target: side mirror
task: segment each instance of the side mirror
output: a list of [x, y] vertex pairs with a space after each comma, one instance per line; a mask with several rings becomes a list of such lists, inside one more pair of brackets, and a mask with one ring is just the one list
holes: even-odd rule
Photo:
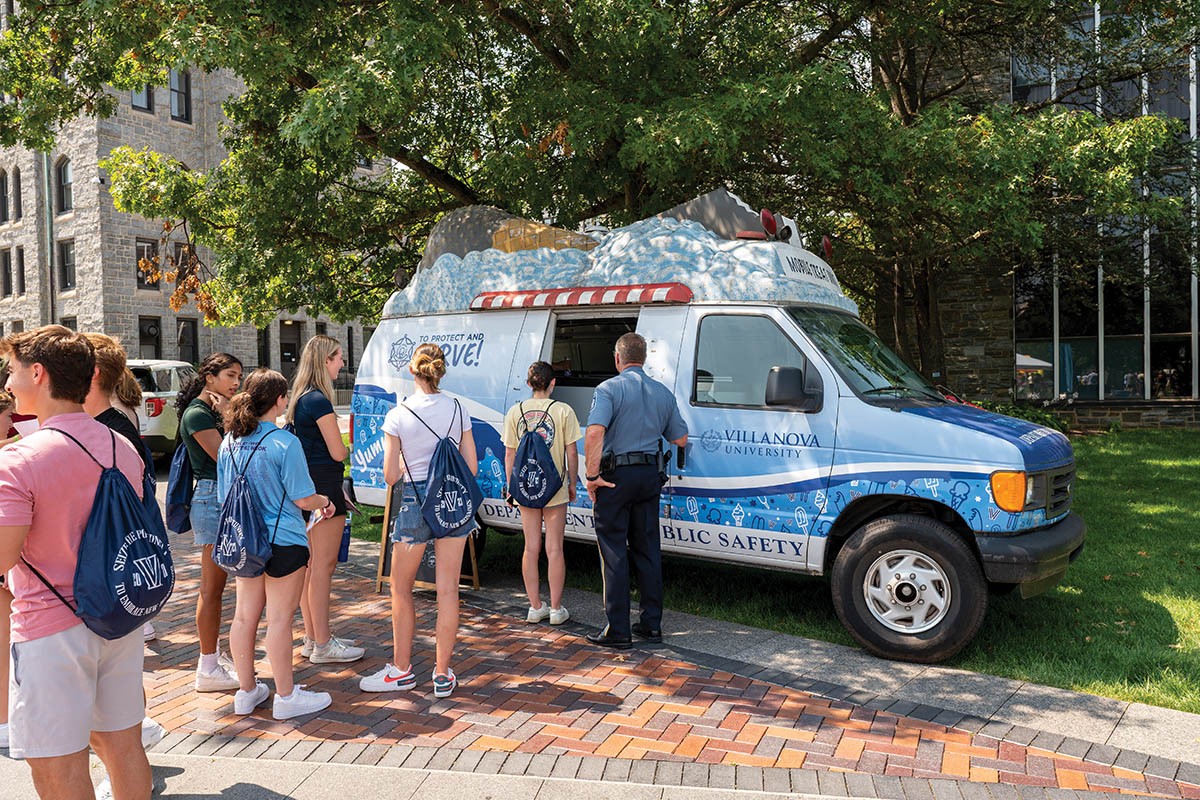
[[768, 376], [765, 395], [765, 405], [770, 406], [778, 406], [795, 408], [806, 413], [819, 412], [823, 405], [823, 382], [818, 371], [809, 364], [803, 369], [790, 366], [780, 366], [772, 367]]

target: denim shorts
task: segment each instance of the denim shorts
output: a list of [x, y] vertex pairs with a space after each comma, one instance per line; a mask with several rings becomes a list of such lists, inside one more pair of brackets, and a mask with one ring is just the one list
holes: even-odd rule
[[220, 506], [217, 495], [217, 484], [215, 480], [207, 479], [202, 479], [197, 481], [192, 501], [189, 518], [193, 529], [195, 544], [200, 546], [217, 544]]
[[[396, 514], [390, 538], [393, 543], [404, 544], [424, 544], [435, 538], [434, 533], [422, 516], [421, 503], [418, 499], [418, 495], [423, 499], [426, 495], [426, 481], [405, 482], [402, 488], [396, 490], [395, 497], [400, 497], [400, 507]], [[440, 538], [462, 538], [470, 534], [477, 526], [475, 519], [471, 519], [468, 523], [451, 534]]]

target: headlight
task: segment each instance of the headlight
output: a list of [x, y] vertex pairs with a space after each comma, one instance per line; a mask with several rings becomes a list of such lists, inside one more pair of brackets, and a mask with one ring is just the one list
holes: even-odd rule
[[1047, 500], [1047, 476], [1043, 474], [1028, 474], [1022, 471], [999, 471], [991, 475], [991, 485], [993, 497], [997, 505], [1003, 510], [1012, 513], [1018, 513], [1029, 509], [1045, 507]]

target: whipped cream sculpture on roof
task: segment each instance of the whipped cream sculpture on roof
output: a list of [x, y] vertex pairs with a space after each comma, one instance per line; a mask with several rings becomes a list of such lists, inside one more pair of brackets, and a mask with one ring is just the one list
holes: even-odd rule
[[691, 288], [697, 301], [777, 301], [824, 305], [857, 314], [857, 305], [843, 294], [832, 269], [812, 252], [781, 242], [733, 240], [720, 237], [696, 221], [654, 217], [609, 232], [593, 250], [541, 248], [508, 252], [492, 249], [470, 252], [463, 257], [443, 252], [431, 266], [417, 271], [406, 288], [394, 294], [385, 306], [384, 317], [469, 309], [472, 298], [482, 292], [511, 291], [676, 282]]

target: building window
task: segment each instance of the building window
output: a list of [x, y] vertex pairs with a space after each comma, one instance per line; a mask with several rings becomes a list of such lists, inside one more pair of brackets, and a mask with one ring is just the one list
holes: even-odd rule
[[161, 359], [162, 348], [161, 319], [157, 317], [138, 317], [139, 343], [139, 358], [146, 359]]
[[373, 159], [365, 155], [359, 155], [357, 158], [357, 167], [364, 170], [370, 170], [374, 168]]
[[258, 365], [261, 367], [269, 367], [270, 363], [270, 329], [268, 328], [259, 329], [257, 338], [258, 352]]
[[67, 240], [58, 242], [59, 271], [60, 291], [64, 291], [75, 288], [76, 282], [75, 255], [75, 249], [73, 240]]
[[315, 330], [317, 335], [327, 335], [327, 324], [323, 322], [315, 322]]
[[171, 105], [171, 116], [172, 120], [191, 123], [191, 95], [190, 72], [186, 70], [171, 70], [169, 76], [170, 99]]
[[58, 161], [55, 170], [55, 182], [57, 205], [57, 211], [61, 214], [73, 210], [73, 172], [71, 162], [69, 158], [64, 157]]
[[8, 222], [10, 218], [9, 213], [9, 179], [6, 171], [0, 169], [0, 223]]
[[178, 319], [177, 340], [179, 359], [193, 364], [198, 362], [197, 335], [198, 322], [194, 319]]
[[345, 353], [344, 352], [347, 370], [352, 376], [354, 373], [354, 330], [353, 326], [348, 326], [346, 330]]
[[26, 285], [25, 266], [24, 251], [24, 247], [16, 247], [16, 293], [23, 295], [26, 291]]
[[153, 86], [146, 83], [143, 87], [131, 91], [131, 104], [133, 109], [153, 114], [154, 94]]
[[137, 289], [158, 289], [158, 279], [150, 280], [150, 273], [159, 271], [156, 261], [158, 253], [158, 244], [157, 240], [137, 238], [135, 245], [135, 268]]
[[19, 168], [14, 168], [12, 175], [12, 208], [14, 220], [19, 220], [23, 217], [21, 174]]
[[60, 321], [61, 325], [74, 331], [78, 329], [77, 321], [77, 317], [63, 317]]
[[15, 320], [10, 323], [10, 333], [15, 334], [20, 333], [24, 331], [23, 320]]
[[9, 249], [0, 250], [0, 296], [6, 297], [13, 294], [12, 254]]

